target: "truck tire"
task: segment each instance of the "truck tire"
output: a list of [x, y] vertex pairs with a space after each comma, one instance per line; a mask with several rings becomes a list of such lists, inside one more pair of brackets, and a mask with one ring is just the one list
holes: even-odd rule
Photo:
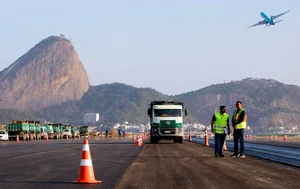
[[160, 140], [156, 137], [150, 137], [150, 142], [153, 143], [158, 143], [159, 141]]
[[179, 137], [178, 141], [179, 141], [180, 144], [183, 144], [183, 137]]

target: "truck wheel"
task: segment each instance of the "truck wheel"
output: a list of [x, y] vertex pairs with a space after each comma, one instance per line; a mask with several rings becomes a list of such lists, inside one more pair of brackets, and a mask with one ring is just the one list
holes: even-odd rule
[[178, 139], [180, 144], [183, 144], [183, 137], [181, 137]]
[[153, 143], [158, 143], [160, 141], [155, 137], [150, 137], [150, 142]]

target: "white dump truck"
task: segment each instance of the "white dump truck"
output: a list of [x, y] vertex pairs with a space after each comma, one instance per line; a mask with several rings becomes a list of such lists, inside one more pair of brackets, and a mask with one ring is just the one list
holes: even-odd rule
[[183, 142], [184, 131], [183, 128], [183, 123], [184, 117], [188, 115], [188, 110], [187, 110], [182, 102], [172, 101], [152, 101], [149, 106], [148, 111], [148, 115], [150, 118], [150, 123], [151, 127], [150, 132], [150, 139], [151, 143], [158, 143], [160, 139], [165, 139], [174, 140], [174, 142], [184, 143]]

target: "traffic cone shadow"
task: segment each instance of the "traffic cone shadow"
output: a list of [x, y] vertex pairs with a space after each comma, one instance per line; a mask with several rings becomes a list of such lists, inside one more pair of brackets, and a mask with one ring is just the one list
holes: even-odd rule
[[94, 171], [92, 163], [92, 160], [90, 152], [89, 144], [87, 139], [85, 139], [84, 142], [82, 152], [82, 157], [80, 163], [80, 167], [77, 181], [73, 181], [72, 183], [77, 184], [98, 184], [102, 182], [95, 179]]

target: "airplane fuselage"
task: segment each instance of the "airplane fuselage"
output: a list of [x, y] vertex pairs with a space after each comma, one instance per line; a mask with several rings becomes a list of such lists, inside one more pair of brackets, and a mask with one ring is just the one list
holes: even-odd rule
[[270, 19], [264, 12], [260, 12], [262, 13], [260, 14], [262, 18], [268, 22], [268, 24], [273, 25], [275, 25], [274, 21], [272, 20], [274, 19]]

